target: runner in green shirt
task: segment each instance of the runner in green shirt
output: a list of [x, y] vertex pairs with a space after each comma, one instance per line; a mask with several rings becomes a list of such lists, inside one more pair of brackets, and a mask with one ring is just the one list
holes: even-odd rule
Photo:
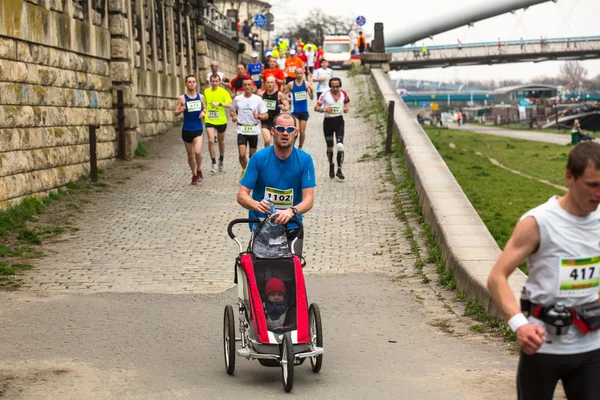
[[218, 134], [219, 152], [219, 161], [218, 170], [223, 172], [224, 146], [224, 137], [227, 126], [227, 118], [224, 108], [230, 108], [232, 101], [231, 97], [228, 91], [220, 86], [221, 80], [219, 74], [213, 74], [210, 78], [211, 87], [204, 90], [204, 95], [207, 106], [207, 111], [205, 119], [206, 129], [208, 137], [209, 151], [212, 162], [212, 171], [214, 174], [217, 170], [215, 144], [214, 136], [216, 130]]

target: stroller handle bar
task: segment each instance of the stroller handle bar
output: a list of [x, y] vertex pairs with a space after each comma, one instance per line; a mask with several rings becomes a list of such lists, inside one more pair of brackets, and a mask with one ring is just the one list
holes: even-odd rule
[[[228, 225], [227, 231], [230, 238], [236, 242], [240, 248], [240, 252], [242, 252], [243, 247], [233, 232], [233, 227], [238, 224], [245, 223], [257, 223], [259, 224], [264, 222], [257, 218], [252, 219], [246, 218], [241, 219], [235, 219], [231, 221]], [[303, 227], [302, 222], [297, 219], [296, 217], [292, 217], [285, 225], [290, 223], [294, 223], [298, 226], [298, 230], [295, 236], [296, 238], [301, 236], [303, 232]]]

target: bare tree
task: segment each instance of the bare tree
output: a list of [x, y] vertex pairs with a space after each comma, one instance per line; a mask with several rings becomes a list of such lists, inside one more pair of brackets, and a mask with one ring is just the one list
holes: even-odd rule
[[310, 10], [309, 16], [300, 22], [296, 22], [286, 30], [279, 36], [292, 39], [301, 38], [304, 43], [308, 43], [321, 44], [325, 35], [332, 34], [342, 34], [347, 35], [353, 30], [354, 22], [351, 18], [345, 18], [327, 15], [320, 9]]
[[567, 84], [571, 84], [575, 86], [581, 86], [584, 82], [587, 75], [587, 71], [585, 67], [578, 61], [567, 61], [559, 68], [559, 75], [560, 79], [565, 80]]

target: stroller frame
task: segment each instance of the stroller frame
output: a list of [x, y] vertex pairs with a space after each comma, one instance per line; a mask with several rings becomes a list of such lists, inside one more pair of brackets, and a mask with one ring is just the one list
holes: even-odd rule
[[[233, 308], [230, 304], [225, 307], [224, 324], [224, 349], [227, 374], [233, 375], [236, 355], [248, 359], [258, 359], [262, 366], [282, 367], [282, 380], [285, 391], [290, 392], [293, 386], [293, 366], [302, 364], [306, 358], [310, 359], [313, 372], [317, 372], [321, 369], [323, 352], [322, 324], [318, 305], [313, 303], [308, 306], [301, 260], [293, 251], [293, 245], [302, 231], [302, 223], [294, 218], [290, 222], [296, 223], [300, 228], [291, 245], [292, 258], [268, 260], [256, 258], [252, 253], [252, 238], [246, 252], [232, 230], [234, 225], [242, 223], [260, 223], [259, 227], [255, 234], [259, 233], [265, 222], [257, 219], [238, 219], [231, 221], [228, 227], [229, 236], [238, 244], [240, 253], [236, 260], [234, 280], [238, 288], [238, 328], [239, 336], [235, 336]], [[295, 295], [294, 302], [295, 309], [293, 315], [296, 320], [295, 328], [277, 332], [267, 329], [259, 285], [273, 274], [285, 275], [287, 283], [293, 277], [293, 286], [289, 298]], [[235, 350], [235, 343], [240, 343], [241, 348]], [[262, 276], [257, 280], [256, 271]]]

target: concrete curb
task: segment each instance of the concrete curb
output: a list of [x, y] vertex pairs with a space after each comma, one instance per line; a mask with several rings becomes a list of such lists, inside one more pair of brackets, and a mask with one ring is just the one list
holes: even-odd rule
[[[386, 73], [381, 69], [372, 69], [371, 74], [387, 109], [389, 101], [395, 101], [394, 116], [394, 125], [398, 132], [409, 175], [414, 181], [418, 193], [423, 215], [435, 234], [436, 240], [442, 251], [446, 266], [453, 271], [457, 285], [460, 290], [465, 290], [469, 299], [478, 299], [491, 315], [502, 317], [494, 304], [487, 289], [487, 280], [491, 269], [501, 252], [499, 247], [430, 140], [393, 87]], [[508, 280], [515, 297], [519, 300], [521, 290], [528, 277], [517, 269]]]

